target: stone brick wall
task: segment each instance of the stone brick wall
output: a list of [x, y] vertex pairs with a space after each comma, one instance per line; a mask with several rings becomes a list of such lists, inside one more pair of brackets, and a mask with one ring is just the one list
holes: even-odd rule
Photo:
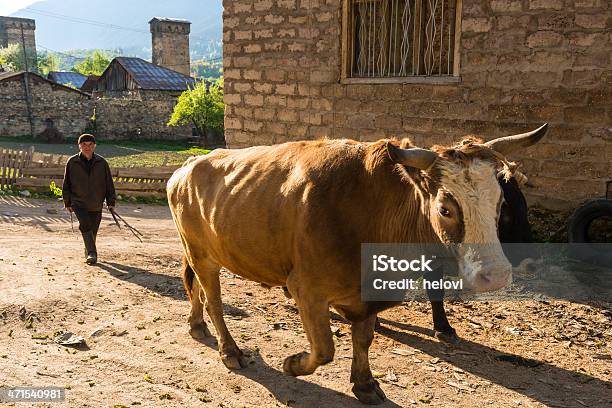
[[225, 127], [228, 146], [236, 147], [324, 137], [370, 140], [386, 137], [409, 137], [422, 146], [451, 142], [465, 134], [474, 134], [488, 139], [531, 129], [545, 122], [551, 123], [549, 133], [541, 144], [510, 158], [522, 160], [524, 170], [535, 187], [526, 189], [530, 204], [540, 203], [550, 207], [568, 207], [605, 193], [605, 182], [612, 179], [612, 79], [610, 38], [611, 15], [610, 2], [603, 0], [463, 0], [460, 83], [444, 85], [412, 84], [340, 84], [342, 0], [224, 0], [224, 25]]
[[164, 91], [140, 91], [129, 95], [95, 98], [97, 134], [101, 139], [161, 139], [176, 140], [189, 138], [192, 134], [192, 130], [190, 126], [170, 127], [166, 125], [170, 118], [180, 92], [169, 93]]
[[[64, 87], [55, 85], [31, 75], [30, 79], [32, 117], [34, 125], [34, 132], [37, 136], [46, 129], [45, 121], [50, 118], [59, 132], [65, 136], [72, 136], [80, 134], [87, 128], [92, 111], [91, 99], [86, 95], [71, 90]], [[14, 136], [29, 135], [30, 131], [25, 94], [21, 77], [0, 82], [0, 135], [7, 136]]]
[[[88, 128], [95, 109], [96, 117], [96, 136], [102, 139], [125, 139], [129, 138], [177, 140], [191, 138], [192, 130], [190, 126], [174, 127], [166, 126], [180, 93], [160, 91], [142, 91], [123, 96], [101, 97], [90, 98], [86, 95], [51, 83], [30, 74], [32, 98], [32, 114], [35, 134], [39, 135], [46, 127], [45, 121], [49, 118], [64, 137], [81, 135]], [[21, 76], [0, 82], [0, 136], [21, 136], [30, 134], [26, 100]]]

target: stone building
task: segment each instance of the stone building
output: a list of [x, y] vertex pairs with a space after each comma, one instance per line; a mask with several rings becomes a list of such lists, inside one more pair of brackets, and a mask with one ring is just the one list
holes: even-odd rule
[[166, 125], [172, 114], [175, 105], [180, 94], [195, 83], [195, 79], [173, 70], [153, 64], [142, 59], [133, 57], [116, 57], [111, 62], [103, 74], [95, 82], [95, 89], [93, 93], [96, 110], [96, 129], [97, 135], [104, 139], [131, 138], [166, 139], [185, 139], [192, 136], [192, 128], [187, 126], [177, 127], [170, 127]]
[[550, 207], [570, 207], [585, 199], [603, 195], [606, 182], [612, 178], [611, 4], [603, 0], [439, 0], [435, 9], [425, 0], [362, 1], [358, 0], [224, 0], [225, 135], [230, 148], [322, 137], [373, 140], [386, 137], [409, 137], [420, 146], [452, 142], [469, 133], [488, 139], [532, 129], [548, 121], [551, 130], [541, 144], [510, 158], [520, 160], [533, 188], [524, 189], [531, 204], [539, 202]]
[[181, 73], [188, 76], [190, 75], [190, 57], [189, 44], [190, 22], [185, 20], [155, 17], [149, 21], [152, 38], [152, 60], [153, 64], [159, 65]]
[[24, 18], [10, 17], [0, 16], [0, 47], [7, 47], [8, 45], [15, 44], [19, 46], [21, 51], [25, 45], [25, 49], [28, 65], [29, 68], [36, 67], [37, 58], [35, 36], [35, 20]]
[[25, 79], [25, 72], [8, 72], [0, 74], [0, 136], [19, 136], [31, 134], [30, 120], [34, 130], [34, 135], [44, 137], [52, 130], [55, 137], [72, 136], [82, 133], [88, 128], [92, 108], [90, 96], [76, 89], [59, 84], [33, 73], [27, 73], [31, 99], [27, 101], [24, 83]]

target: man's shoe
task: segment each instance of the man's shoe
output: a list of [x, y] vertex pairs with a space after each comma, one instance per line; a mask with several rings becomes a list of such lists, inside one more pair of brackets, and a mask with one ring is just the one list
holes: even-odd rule
[[97, 252], [95, 242], [95, 238], [92, 232], [90, 231], [86, 233], [82, 233], [83, 238], [85, 247], [86, 254], [86, 258], [85, 263], [92, 265], [97, 263]]

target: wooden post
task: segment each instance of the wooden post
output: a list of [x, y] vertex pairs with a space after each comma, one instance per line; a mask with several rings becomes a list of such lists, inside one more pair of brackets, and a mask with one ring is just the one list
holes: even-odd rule
[[23, 23], [20, 23], [21, 30], [22, 46], [23, 53], [24, 57], [25, 70], [24, 75], [24, 86], [28, 119], [32, 138], [35, 138], [34, 129], [31, 101], [31, 93], [29, 83], [29, 71], [27, 53], [25, 45], [25, 40], [23, 28]]
[[5, 168], [5, 160], [6, 150], [4, 149], [0, 149], [0, 189], [4, 188], [5, 184], [4, 182]]

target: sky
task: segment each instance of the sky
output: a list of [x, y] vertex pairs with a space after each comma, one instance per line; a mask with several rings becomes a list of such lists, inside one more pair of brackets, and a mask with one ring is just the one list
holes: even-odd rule
[[30, 5], [41, 0], [0, 0], [0, 16], [6, 16]]

